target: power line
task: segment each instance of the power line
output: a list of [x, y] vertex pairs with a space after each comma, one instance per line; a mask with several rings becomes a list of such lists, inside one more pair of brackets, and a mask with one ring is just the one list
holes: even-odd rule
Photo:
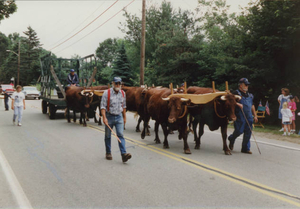
[[62, 38], [54, 43], [54, 44], [51, 45], [51, 47], [54, 46], [63, 40], [77, 29], [86, 21], [101, 7], [102, 7], [105, 2], [104, 0], [99, 7], [95, 10], [84, 20], [75, 28], [70, 32]]
[[61, 43], [57, 45], [49, 50], [50, 51], [54, 49], [68, 41], [75, 36], [81, 32], [94, 22], [96, 20], [106, 12], [118, 2], [120, 0], [116, 0], [114, 3], [103, 12], [92, 21], [83, 28], [73, 35]]
[[57, 54], [72, 46], [88, 36], [89, 35], [94, 32], [109, 21], [121, 12], [127, 7], [135, 1], [136, 0], [133, 0], [128, 4], [115, 14], [103, 23], [89, 33], [77, 41], [61, 50], [55, 53]]

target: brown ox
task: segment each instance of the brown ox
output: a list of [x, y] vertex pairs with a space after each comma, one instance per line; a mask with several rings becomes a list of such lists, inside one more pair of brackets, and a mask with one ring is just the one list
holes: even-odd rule
[[[236, 119], [235, 112], [235, 108], [237, 103], [236, 101], [241, 98], [232, 94], [228, 94], [225, 96], [219, 97], [206, 104], [196, 106], [198, 107], [189, 108], [190, 115], [194, 118], [193, 123], [194, 137], [196, 142], [195, 149], [200, 149], [200, 139], [204, 132], [204, 124], [208, 125], [209, 129], [212, 131], [216, 130], [221, 126], [221, 131], [223, 142], [223, 149], [226, 155], [232, 155], [228, 148], [226, 140], [227, 138], [227, 132], [228, 120], [232, 120], [235, 121]], [[196, 128], [198, 124], [200, 125], [199, 130], [199, 135], [197, 137]]]
[[[102, 97], [95, 94], [93, 96], [93, 101], [90, 105], [90, 109], [89, 107], [87, 111], [88, 118], [94, 118], [94, 122], [97, 123], [99, 124], [97, 125], [102, 125], [101, 120], [101, 116], [100, 105], [101, 99]], [[108, 88], [108, 86], [107, 85], [103, 85], [101, 86], [97, 86], [91, 87], [88, 89], [95, 90], [107, 90]], [[96, 113], [97, 108], [99, 108], [99, 120], [97, 120]]]
[[86, 126], [86, 114], [87, 110], [90, 106], [91, 101], [92, 102], [94, 93], [90, 92], [83, 93], [84, 88], [82, 87], [70, 86], [65, 88], [67, 89], [65, 90], [66, 94], [67, 114], [67, 119], [70, 124], [70, 114], [69, 110], [72, 109], [73, 111], [73, 119], [75, 123], [76, 121], [76, 112], [80, 112], [80, 124], [82, 124], [82, 118], [83, 120], [83, 126]]
[[[122, 88], [126, 94], [126, 101], [127, 111], [132, 111], [137, 112], [137, 113], [139, 116], [138, 122], [136, 128], [136, 132], [140, 132], [140, 130], [139, 126], [144, 117], [144, 93], [148, 90], [144, 87], [130, 87], [124, 86]], [[147, 135], [150, 135], [149, 129], [147, 129]]]
[[144, 108], [145, 114], [144, 127], [140, 138], [145, 139], [145, 130], [151, 117], [155, 122], [155, 139], [156, 143], [161, 143], [158, 134], [159, 123], [161, 125], [163, 130], [164, 136], [163, 148], [169, 148], [167, 137], [169, 133], [168, 126], [173, 130], [179, 130], [179, 139], [183, 138], [184, 144], [184, 151], [187, 155], [191, 153], [189, 147], [187, 143], [187, 104], [189, 100], [177, 97], [166, 98], [171, 94], [171, 90], [166, 88], [159, 89], [149, 89], [145, 94]]

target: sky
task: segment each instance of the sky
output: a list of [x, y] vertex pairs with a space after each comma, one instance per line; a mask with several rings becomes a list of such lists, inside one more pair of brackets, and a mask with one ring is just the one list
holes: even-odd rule
[[[27, 27], [30, 26], [36, 31], [43, 48], [54, 53], [59, 57], [70, 58], [76, 54], [82, 57], [92, 54], [94, 54], [99, 44], [108, 38], [123, 38], [125, 34], [120, 31], [121, 26], [120, 22], [125, 23], [122, 10], [125, 6], [127, 11], [140, 17], [142, 12], [142, 0], [95, 0], [91, 1], [79, 0], [67, 0], [63, 1], [57, 0], [16, 0], [18, 10], [7, 19], [0, 21], [0, 31], [6, 35], [16, 32], [24, 36], [23, 32], [27, 31]], [[188, 10], [195, 11], [198, 4], [198, 0], [167, 0], [172, 4], [174, 8], [180, 8], [184, 10]], [[227, 0], [227, 4], [230, 5], [230, 12], [234, 12], [238, 13], [242, 10], [238, 8], [247, 6], [250, 0]], [[146, 0], [146, 6], [156, 5], [159, 6], [162, 0]]]

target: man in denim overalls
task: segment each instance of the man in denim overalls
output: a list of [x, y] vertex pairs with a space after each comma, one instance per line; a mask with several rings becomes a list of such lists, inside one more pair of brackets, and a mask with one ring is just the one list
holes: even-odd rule
[[[253, 115], [256, 123], [258, 121], [254, 105], [253, 104], [253, 98], [254, 98], [252, 94], [248, 92], [248, 87], [250, 83], [247, 78], [241, 78], [239, 81], [238, 86], [239, 86], [238, 90], [234, 91], [233, 94], [241, 96], [242, 99], [240, 100], [235, 109], [235, 112], [237, 119], [234, 123], [234, 127], [235, 129], [233, 133], [228, 137], [229, 142], [230, 141], [229, 147], [232, 151], [233, 149], [236, 138], [243, 134], [243, 139], [241, 152], [243, 153], [252, 154], [250, 150], [250, 144], [251, 132], [253, 121]], [[249, 126], [246, 120], [247, 119], [249, 123]]]

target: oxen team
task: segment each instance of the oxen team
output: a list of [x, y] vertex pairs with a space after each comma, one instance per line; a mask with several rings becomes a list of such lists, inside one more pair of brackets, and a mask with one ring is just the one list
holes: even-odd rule
[[[159, 125], [161, 125], [164, 135], [163, 148], [169, 148], [168, 137], [169, 133], [174, 130], [178, 130], [178, 138], [183, 139], [184, 145], [184, 153], [191, 154], [187, 141], [188, 133], [188, 126], [193, 125], [195, 145], [195, 149], [200, 149], [200, 139], [204, 132], [204, 125], [206, 124], [212, 132], [220, 127], [223, 141], [223, 149], [226, 155], [232, 155], [227, 145], [227, 130], [228, 120], [236, 121], [235, 111], [235, 107], [240, 97], [229, 93], [224, 96], [220, 96], [205, 104], [197, 105], [193, 104], [189, 99], [182, 98], [175, 95], [169, 97], [172, 93], [169, 88], [162, 88], [130, 87], [124, 86], [122, 88], [126, 94], [126, 100], [127, 110], [136, 112], [139, 116], [138, 123], [136, 127], [136, 132], [140, 132], [140, 124], [143, 120], [143, 127], [141, 137], [143, 140], [146, 135], [150, 135], [149, 128], [149, 121], [151, 117], [155, 122], [155, 137], [154, 142], [161, 143], [158, 133]], [[86, 125], [86, 118], [94, 118], [95, 122], [101, 125], [101, 117], [97, 122], [96, 115], [96, 109], [100, 106], [101, 97], [94, 94], [94, 90], [106, 90], [109, 86], [98, 86], [85, 89], [82, 87], [71, 86], [66, 88], [67, 119], [70, 123], [70, 115], [69, 110], [72, 109], [74, 113], [73, 119], [76, 123], [76, 112], [80, 112], [80, 124]], [[187, 94], [204, 94], [213, 92], [212, 88], [193, 87], [187, 88]], [[199, 133], [195, 132], [199, 124]], [[182, 88], [175, 91], [176, 92], [182, 92]]]

